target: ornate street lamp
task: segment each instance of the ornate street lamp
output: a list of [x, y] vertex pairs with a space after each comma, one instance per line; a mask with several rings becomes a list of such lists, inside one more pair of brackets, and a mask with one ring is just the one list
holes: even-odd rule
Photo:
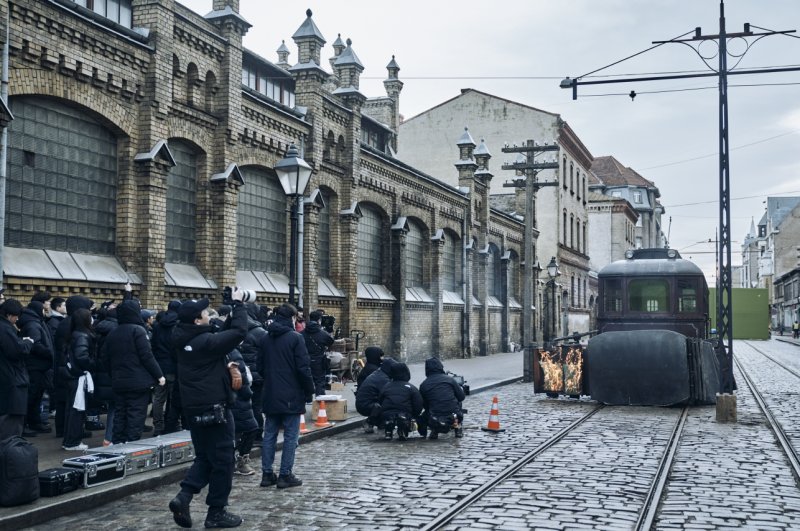
[[293, 199], [291, 214], [290, 252], [289, 291], [289, 303], [296, 306], [297, 265], [297, 244], [299, 211], [302, 203], [301, 198], [304, 194], [312, 173], [312, 167], [301, 158], [295, 145], [291, 143], [286, 154], [274, 168], [278, 176], [281, 185], [286, 195]]
[[545, 348], [549, 349], [552, 341], [555, 336], [556, 324], [556, 296], [555, 292], [556, 284], [556, 279], [560, 274], [558, 264], [554, 255], [546, 267], [549, 279], [547, 284], [550, 294], [550, 308], [546, 315], [547, 324], [546, 329]]

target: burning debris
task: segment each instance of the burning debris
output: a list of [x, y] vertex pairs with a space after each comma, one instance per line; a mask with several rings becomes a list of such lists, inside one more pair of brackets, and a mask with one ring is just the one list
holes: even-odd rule
[[567, 353], [564, 365], [564, 393], [571, 395], [580, 395], [582, 390], [582, 366], [583, 360], [580, 349], [571, 348]]
[[551, 392], [561, 392], [564, 388], [564, 374], [562, 365], [560, 351], [556, 351], [552, 353], [549, 351], [542, 351], [540, 363], [544, 376], [544, 390]]

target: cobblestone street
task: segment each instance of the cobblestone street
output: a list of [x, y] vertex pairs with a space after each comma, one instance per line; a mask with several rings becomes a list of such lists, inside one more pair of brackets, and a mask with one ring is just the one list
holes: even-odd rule
[[[405, 442], [382, 440], [382, 434], [364, 434], [356, 430], [300, 446], [294, 472], [305, 481], [302, 487], [283, 491], [259, 488], [260, 475], [235, 478], [230, 509], [243, 515], [245, 529], [396, 529], [421, 527], [596, 406], [591, 400], [550, 399], [533, 394], [531, 385], [519, 383], [497, 389], [503, 433], [493, 434], [480, 431], [488, 417], [493, 392], [469, 396], [466, 436], [460, 440], [448, 435], [435, 442], [414, 437]], [[630, 529], [634, 524], [682, 408], [606, 407], [457, 516], [446, 528], [559, 529]], [[765, 529], [791, 529], [800, 527], [800, 492], [784, 456], [738, 372], [738, 424], [716, 424], [714, 406], [691, 408], [660, 506], [655, 528], [708, 529], [738, 527]], [[753, 347], [796, 367], [800, 366], [800, 350], [796, 345], [772, 342], [735, 343], [736, 356], [771, 402], [775, 415], [789, 431], [797, 422], [797, 377], [777, 368]], [[82, 528], [87, 530], [161, 528], [174, 526], [166, 504], [178, 489], [169, 485], [78, 515], [58, 519], [34, 529]], [[203, 495], [193, 501], [193, 518], [202, 526], [205, 510]]]

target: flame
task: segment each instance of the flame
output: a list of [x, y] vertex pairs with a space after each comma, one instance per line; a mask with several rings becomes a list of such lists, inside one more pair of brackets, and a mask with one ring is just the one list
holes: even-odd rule
[[563, 369], [557, 352], [552, 353], [548, 351], [541, 351], [540, 365], [543, 371], [544, 377], [544, 387], [546, 391], [559, 392], [563, 390]]
[[570, 348], [566, 356], [564, 367], [564, 371], [565, 379], [564, 384], [565, 394], [576, 395], [581, 394], [582, 386], [582, 364], [583, 360], [580, 349]]

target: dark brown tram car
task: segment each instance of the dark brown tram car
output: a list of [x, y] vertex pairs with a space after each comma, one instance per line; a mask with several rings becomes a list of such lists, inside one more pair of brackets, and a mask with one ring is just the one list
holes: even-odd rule
[[597, 309], [598, 332], [641, 330], [672, 330], [689, 337], [704, 339], [708, 337], [708, 287], [701, 269], [690, 261], [682, 259], [678, 251], [671, 249], [640, 249], [627, 251], [628, 259], [611, 263], [599, 272], [599, 303]]
[[613, 262], [599, 272], [599, 294], [597, 310], [598, 335], [590, 339], [588, 346], [588, 379], [592, 398], [603, 403], [617, 405], [643, 405], [704, 404], [714, 403], [719, 381], [718, 361], [712, 344], [708, 339], [708, 287], [701, 270], [692, 262], [682, 259], [675, 249], [640, 249], [628, 251], [625, 260]]

